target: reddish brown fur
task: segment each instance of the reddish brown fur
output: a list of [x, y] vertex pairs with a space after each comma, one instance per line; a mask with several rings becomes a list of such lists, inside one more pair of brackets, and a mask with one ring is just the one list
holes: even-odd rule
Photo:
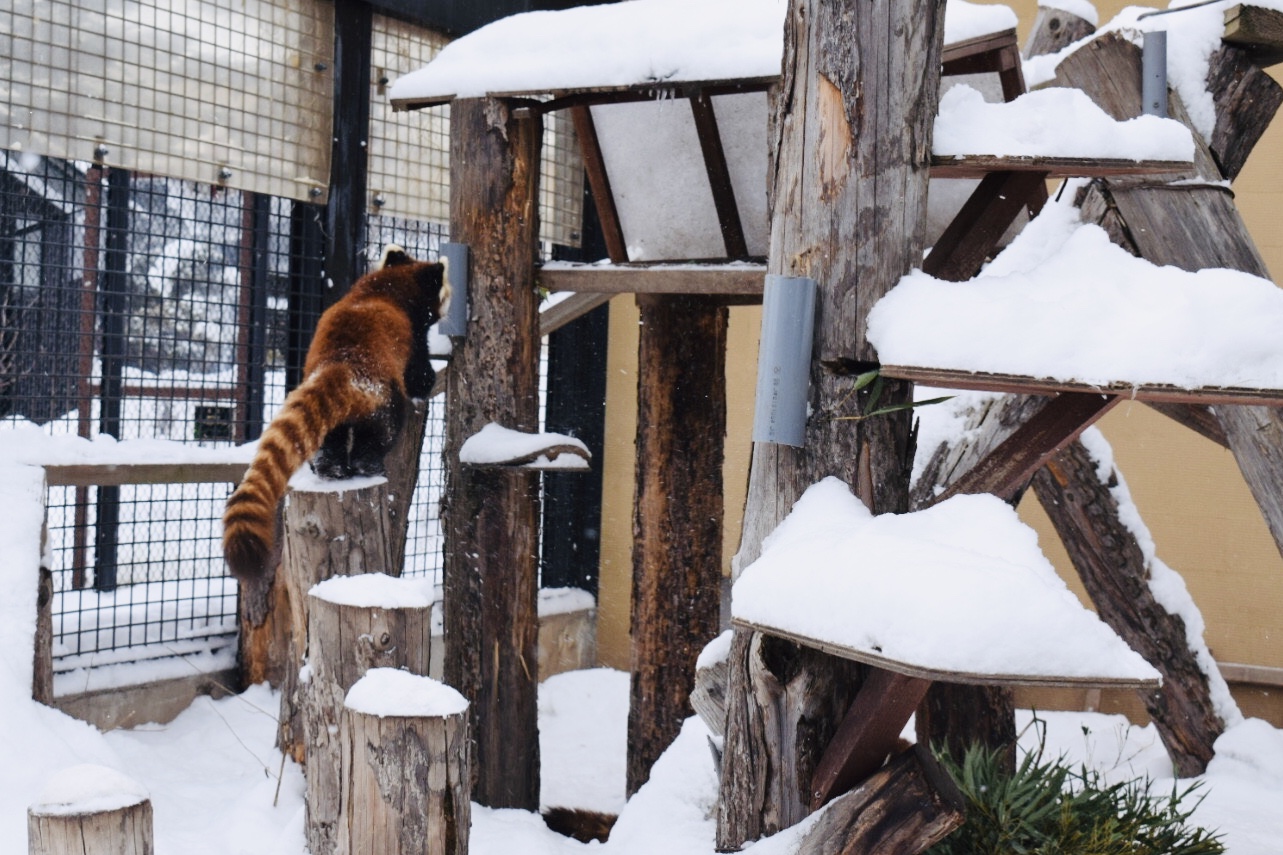
[[382, 472], [382, 458], [401, 428], [407, 397], [426, 397], [434, 379], [426, 351], [426, 330], [440, 315], [445, 270], [441, 264], [414, 261], [397, 248], [389, 248], [382, 268], [358, 280], [348, 293], [322, 315], [306, 359], [304, 381], [287, 396], [282, 408], [263, 434], [251, 467], [228, 501], [224, 516], [224, 552], [231, 573], [243, 580], [263, 577], [275, 551], [277, 507], [292, 474], [324, 449], [314, 464], [319, 474], [336, 477]]

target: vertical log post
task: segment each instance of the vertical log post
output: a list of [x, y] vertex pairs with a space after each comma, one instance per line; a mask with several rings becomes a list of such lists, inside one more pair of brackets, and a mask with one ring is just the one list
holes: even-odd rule
[[153, 855], [153, 823], [152, 806], [147, 791], [130, 778], [112, 769], [93, 765], [81, 765], [62, 770], [51, 779], [38, 799], [28, 810], [28, 850], [30, 855]]
[[285, 496], [281, 523], [282, 556], [274, 584], [278, 619], [288, 624], [286, 660], [282, 672], [281, 705], [278, 728], [278, 747], [299, 763], [304, 762], [306, 753], [302, 714], [303, 698], [298, 674], [308, 648], [307, 592], [316, 584], [334, 576], [393, 572], [389, 554], [389, 529], [386, 481], [369, 479], [329, 482], [312, 478], [303, 485], [297, 485]]
[[[345, 695], [371, 668], [402, 668], [407, 676], [428, 674], [431, 626], [431, 595], [422, 582], [368, 573], [362, 576], [336, 577], [312, 588], [308, 597], [308, 678], [302, 684], [301, 726], [306, 738], [306, 837], [311, 855], [328, 855], [342, 850], [343, 793], [350, 784], [343, 775], [338, 733]], [[376, 848], [358, 851], [385, 852]]]
[[[943, 28], [943, 3], [936, 0], [877, 0], [853, 5], [835, 0], [791, 0], [786, 20], [782, 80], [772, 93], [768, 183], [772, 222], [768, 273], [809, 277], [819, 282], [818, 311], [810, 377], [810, 416], [804, 449], [759, 443], [754, 448], [744, 532], [736, 565], [744, 567], [759, 555], [761, 540], [783, 519], [804, 489], [829, 474], [843, 478], [874, 513], [906, 512], [913, 447], [910, 415], [904, 412], [855, 421], [868, 402], [867, 391], [853, 395], [855, 375], [877, 363], [864, 334], [868, 310], [922, 258], [932, 122], [937, 111]], [[718, 850], [729, 851], [777, 829], [779, 796], [804, 802], [818, 758], [853, 696], [857, 679], [847, 668], [818, 664], [821, 676], [799, 679], [802, 655], [781, 648], [775, 658], [752, 654], [755, 644], [740, 637], [733, 644], [717, 840]], [[823, 714], [784, 722], [784, 734], [796, 734], [791, 745], [765, 743], [757, 690], [782, 685], [781, 678], [800, 688], [793, 714], [824, 707]], [[887, 383], [881, 404], [909, 401], [911, 384]], [[756, 681], [749, 669], [754, 662], [764, 666]]]
[[466, 337], [454, 341], [452, 365], [447, 377], [446, 490], [443, 510], [445, 679], [470, 701], [474, 747], [474, 798], [487, 806], [539, 809], [539, 768], [537, 726], [537, 629], [538, 473], [532, 470], [461, 467], [458, 452], [464, 441], [491, 421], [516, 430], [537, 431], [538, 317], [533, 265], [537, 254], [539, 149], [542, 123], [538, 112], [498, 100], [460, 99], [451, 106], [451, 239], [470, 245], [470, 297], [472, 308]]
[[470, 829], [470, 780], [467, 702], [458, 692], [432, 679], [392, 669], [373, 669], [347, 692], [340, 729], [342, 802], [337, 855], [467, 855]]
[[722, 470], [726, 425], [725, 357], [728, 311], [716, 298], [693, 296], [638, 296], [641, 319], [639, 350], [637, 448], [631, 616], [632, 651], [626, 787], [630, 796], [647, 781], [651, 767], [676, 736], [691, 711], [689, 700], [698, 654], [719, 630], [723, 511]]

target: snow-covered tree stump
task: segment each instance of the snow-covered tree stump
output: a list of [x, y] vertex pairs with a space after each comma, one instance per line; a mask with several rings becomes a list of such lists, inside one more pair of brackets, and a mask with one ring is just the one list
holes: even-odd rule
[[288, 640], [282, 677], [278, 738], [278, 747], [298, 762], [303, 762], [305, 752], [301, 713], [302, 700], [299, 673], [307, 648], [307, 592], [318, 583], [332, 577], [370, 573], [400, 574], [400, 567], [391, 563], [392, 540], [386, 480], [366, 478], [332, 482], [302, 475], [294, 478], [284, 503], [281, 527], [282, 557], [275, 584], [280, 589], [275, 598], [278, 620], [286, 621]]
[[51, 779], [38, 799], [28, 810], [28, 855], [153, 855], [152, 808], [147, 791], [130, 778], [112, 769], [91, 765], [80, 765], [63, 770]]
[[437, 681], [398, 670], [380, 668], [369, 671], [348, 693], [340, 730], [342, 766], [340, 819], [337, 854], [349, 855], [357, 853], [451, 855], [465, 855], [468, 851], [471, 799], [467, 701], [457, 691]]
[[[379, 573], [330, 579], [313, 587], [308, 598], [308, 662], [300, 687], [302, 732], [305, 738], [307, 838], [311, 855], [327, 855], [342, 850], [337, 836], [341, 815], [342, 790], [346, 785], [341, 767], [338, 733], [345, 694], [372, 668], [402, 669], [411, 676], [428, 674], [431, 627], [431, 590], [424, 580], [393, 578]], [[377, 849], [360, 851], [383, 852]]]

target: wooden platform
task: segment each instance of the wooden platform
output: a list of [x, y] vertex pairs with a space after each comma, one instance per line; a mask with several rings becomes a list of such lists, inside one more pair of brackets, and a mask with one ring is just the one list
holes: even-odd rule
[[1028, 673], [983, 673], [940, 668], [892, 658], [870, 651], [833, 643], [786, 630], [757, 624], [739, 619], [732, 619], [733, 627], [759, 632], [780, 638], [836, 656], [916, 679], [971, 685], [1093, 689], [1127, 688], [1132, 689], [1151, 689], [1159, 687], [1159, 678], [1125, 678], [1121, 677], [1044, 675]]
[[551, 292], [571, 291], [583, 294], [698, 294], [761, 299], [766, 266], [745, 263], [696, 265], [692, 264], [575, 264], [559, 262], [539, 268], [538, 279], [540, 286]]
[[998, 392], [1002, 393], [1047, 395], [1068, 392], [1102, 394], [1147, 402], [1216, 405], [1234, 404], [1283, 406], [1283, 390], [1240, 387], [1205, 387], [1189, 389], [1168, 384], [1115, 382], [1106, 384], [1094, 384], [1017, 375], [892, 365], [883, 365], [880, 372], [886, 377], [911, 381], [940, 388]]
[[991, 173], [1004, 172], [1039, 173], [1046, 179], [1087, 178], [1168, 174], [1189, 171], [1193, 164], [1189, 161], [1143, 160], [1047, 156], [1007, 156], [984, 154], [932, 155], [931, 174], [933, 178], [982, 178]]

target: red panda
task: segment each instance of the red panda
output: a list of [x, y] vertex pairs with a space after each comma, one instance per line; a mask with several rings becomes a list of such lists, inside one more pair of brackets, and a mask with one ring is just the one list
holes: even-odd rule
[[416, 262], [399, 247], [388, 246], [379, 269], [359, 279], [346, 294], [322, 314], [304, 364], [304, 380], [286, 398], [281, 409], [263, 433], [249, 470], [227, 502], [224, 514], [224, 556], [233, 575], [243, 581], [261, 578], [275, 553], [277, 509], [291, 476], [309, 460], [319, 476], [334, 479], [383, 473], [383, 459], [403, 427], [408, 399], [428, 396], [435, 378], [427, 352], [427, 329], [445, 313], [451, 295], [443, 263]]

